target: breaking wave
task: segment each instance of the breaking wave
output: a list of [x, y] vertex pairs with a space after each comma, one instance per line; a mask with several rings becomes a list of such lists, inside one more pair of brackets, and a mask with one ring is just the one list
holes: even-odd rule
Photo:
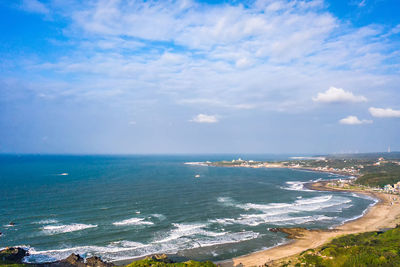
[[262, 224], [284, 225], [293, 224], [301, 224], [324, 220], [331, 220], [335, 218], [322, 215], [294, 216], [294, 214], [308, 212], [319, 211], [333, 207], [336, 207], [342, 209], [350, 207], [351, 199], [339, 196], [326, 195], [324, 196], [320, 196], [309, 198], [300, 198], [291, 203], [273, 203], [263, 204], [247, 203], [245, 204], [235, 203], [233, 199], [225, 198], [220, 198], [217, 200], [224, 205], [231, 206], [242, 209], [246, 211], [254, 211], [257, 213], [249, 214], [242, 214], [237, 218], [222, 218], [209, 220], [209, 222], [225, 225], [240, 224], [251, 226], [256, 226]]
[[70, 232], [78, 231], [90, 228], [94, 228], [98, 226], [97, 225], [87, 224], [71, 224], [69, 225], [47, 225], [42, 228], [44, 233], [48, 235], [65, 233]]
[[135, 258], [157, 253], [175, 253], [181, 250], [225, 244], [239, 242], [252, 239], [259, 237], [259, 233], [248, 231], [234, 233], [228, 232], [216, 232], [205, 229], [209, 225], [204, 223], [184, 224], [177, 224], [172, 224], [173, 228], [167, 232], [163, 232], [158, 238], [147, 244], [127, 240], [112, 242], [105, 246], [81, 246], [61, 249], [37, 251], [35, 248], [29, 248], [29, 255], [23, 260], [28, 263], [39, 263], [59, 260], [67, 257], [72, 253], [76, 253], [88, 257], [95, 255], [99, 256], [108, 261], [115, 261]]
[[145, 221], [145, 219], [143, 218], [131, 218], [124, 220], [115, 222], [112, 224], [116, 226], [133, 225], [153, 225], [154, 223], [149, 221]]

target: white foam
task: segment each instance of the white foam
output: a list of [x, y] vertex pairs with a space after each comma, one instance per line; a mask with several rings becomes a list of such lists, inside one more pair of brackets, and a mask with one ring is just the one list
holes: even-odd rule
[[293, 225], [325, 220], [331, 220], [335, 218], [322, 215], [304, 216], [295, 217], [287, 216], [270, 216], [266, 214], [243, 214], [237, 219], [228, 218], [222, 219], [211, 220], [209, 221], [225, 225], [238, 224], [246, 225], [251, 226], [257, 226], [261, 224], [286, 225]]
[[47, 225], [42, 228], [44, 233], [50, 235], [55, 234], [66, 233], [71, 232], [78, 231], [90, 228], [94, 228], [98, 226], [97, 225], [87, 224], [72, 224], [68, 225]]
[[125, 240], [112, 242], [106, 246], [83, 246], [51, 250], [37, 251], [33, 248], [29, 249], [30, 256], [25, 258], [25, 262], [36, 263], [54, 261], [68, 257], [72, 253], [80, 254], [84, 257], [89, 257], [93, 255], [97, 255], [108, 261], [115, 261], [135, 258], [157, 253], [175, 253], [181, 250], [201, 247], [205, 247], [223, 244], [240, 242], [246, 240], [257, 238], [260, 234], [250, 231], [246, 231], [237, 233], [221, 232], [215, 232], [205, 229], [208, 224], [198, 223], [192, 224], [173, 224], [174, 228], [166, 233], [165, 237], [146, 244], [138, 242]]
[[154, 223], [149, 221], [145, 221], [145, 219], [143, 218], [129, 218], [131, 219], [122, 220], [122, 221], [115, 222], [112, 224], [118, 226], [129, 225], [153, 225]]
[[281, 187], [281, 189], [289, 190], [294, 191], [306, 191], [304, 192], [314, 191], [309, 189], [308, 189], [303, 186], [307, 183], [309, 182], [293, 181], [289, 181], [285, 183], [289, 186], [285, 187]]
[[195, 224], [186, 224], [172, 223], [175, 228], [170, 231], [167, 236], [161, 239], [156, 241], [156, 243], [162, 243], [178, 239], [182, 237], [186, 237], [196, 235], [210, 236], [214, 236], [224, 235], [224, 233], [219, 233], [208, 231], [203, 229], [208, 225], [206, 224], [197, 223]]
[[233, 203], [233, 199], [229, 197], [218, 197], [217, 200], [218, 202], [225, 203]]
[[36, 224], [51, 224], [58, 223], [58, 220], [54, 219], [44, 219], [46, 220], [42, 220], [35, 222], [32, 223]]
[[138, 242], [123, 240], [121, 241], [117, 241], [110, 243], [109, 247], [117, 247], [130, 248], [134, 248], [146, 246], [143, 244]]
[[358, 215], [348, 219], [344, 220], [341, 224], [343, 224], [350, 221], [356, 220], [364, 216], [369, 209], [376, 205], [379, 201], [378, 199], [365, 195], [352, 193], [354, 194], [351, 194], [356, 197], [364, 198], [365, 199], [371, 200], [374, 201], [370, 204], [368, 206], [365, 210], [363, 210], [362, 214]]
[[345, 204], [352, 201], [350, 199], [342, 197], [336, 197], [332, 200], [333, 195], [327, 195], [325, 196], [321, 196], [310, 198], [306, 198], [298, 199], [291, 203], [280, 203], [258, 204], [251, 203], [241, 204], [235, 204], [236, 207], [246, 210], [256, 210], [260, 211], [269, 215], [275, 215], [291, 213], [295, 213], [303, 211], [313, 211], [337, 205]]
[[162, 214], [151, 214], [151, 217], [154, 217], [158, 219], [159, 220], [165, 220], [166, 218], [166, 216]]
[[107, 260], [119, 260], [111, 255], [118, 254], [125, 251], [129, 251], [135, 249], [146, 246], [141, 243], [129, 241], [121, 241], [117, 242], [114, 242], [105, 247], [99, 246], [80, 246], [76, 247], [59, 249], [38, 251], [30, 247], [28, 251], [30, 255], [24, 258], [24, 262], [29, 263], [34, 263], [49, 262], [63, 259], [67, 257], [72, 253], [79, 254], [82, 256], [89, 256], [94, 255], [103, 257]]
[[256, 226], [262, 224], [272, 224], [276, 225], [291, 224], [301, 224], [316, 221], [333, 219], [332, 217], [322, 216], [323, 215], [305, 216], [294, 216], [292, 214], [316, 211], [327, 210], [337, 207], [339, 209], [349, 208], [350, 206], [351, 199], [340, 196], [325, 195], [309, 198], [301, 198], [289, 203], [279, 203], [257, 204], [253, 203], [239, 204], [235, 204], [233, 200], [229, 200], [219, 201], [226, 205], [232, 206], [248, 211], [255, 211], [258, 213], [246, 214], [242, 214], [237, 218], [221, 218], [209, 220], [209, 222], [225, 225], [240, 224], [251, 226]]
[[203, 166], [208, 166], [207, 162], [186, 162], [183, 164], [188, 165]]

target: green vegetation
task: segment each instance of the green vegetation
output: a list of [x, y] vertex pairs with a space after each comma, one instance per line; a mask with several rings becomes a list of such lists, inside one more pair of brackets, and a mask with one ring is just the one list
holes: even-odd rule
[[370, 232], [354, 235], [348, 235], [334, 239], [329, 243], [318, 249], [314, 250], [308, 250], [302, 253], [294, 263], [285, 263], [281, 266], [310, 266], [327, 267], [350, 266], [400, 266], [400, 227], [383, 232]]
[[147, 258], [145, 259], [133, 262], [125, 267], [151, 267], [149, 266], [156, 267], [215, 267], [216, 265], [210, 261], [202, 262], [193, 261], [191, 260], [186, 262], [178, 263], [173, 263], [162, 261], [152, 258]]
[[274, 162], [243, 160], [221, 161], [208, 164], [211, 166], [230, 167], [268, 167], [268, 164], [273, 164], [284, 167], [290, 167], [309, 169], [320, 171], [325, 171], [334, 172], [347, 175], [355, 175], [359, 176], [355, 184], [373, 187], [378, 187], [382, 188], [385, 185], [390, 184], [392, 185], [400, 181], [400, 152], [392, 152], [390, 153], [351, 154], [345, 155], [333, 155], [317, 157], [313, 159], [294, 159], [286, 161]]
[[[179, 263], [175, 263], [170, 260], [167, 256], [163, 255], [148, 257], [142, 260], [135, 261], [125, 266], [128, 267], [148, 267], [152, 266], [153, 267], [216, 267], [216, 265], [210, 261], [201, 262], [190, 260], [186, 262]], [[0, 253], [0, 267], [30, 267], [35, 265], [29, 264], [14, 263], [16, 262], [3, 259], [8, 255], [3, 253]], [[55, 264], [54, 266], [60, 266]], [[46, 266], [52, 266], [51, 265]], [[75, 265], [70, 265], [73, 266]]]
[[0, 266], [3, 267], [27, 267], [30, 265], [22, 264], [16, 264], [8, 263], [1, 261], [0, 262]]

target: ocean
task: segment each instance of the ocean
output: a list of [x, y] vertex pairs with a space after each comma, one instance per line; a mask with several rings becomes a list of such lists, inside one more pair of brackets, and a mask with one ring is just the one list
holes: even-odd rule
[[[85, 257], [96, 255], [110, 261], [124, 260], [156, 253], [171, 253], [196, 260], [222, 260], [246, 254], [287, 242], [284, 234], [268, 231], [274, 227], [301, 227], [326, 229], [358, 217], [375, 201], [371, 198], [353, 193], [312, 191], [304, 188], [304, 182], [341, 177], [334, 174], [285, 169], [271, 169], [231, 168], [185, 165], [184, 162], [201, 161], [232, 160], [239, 155], [119, 156], [93, 156], [1, 155], [0, 160], [0, 246], [22, 246], [29, 249], [30, 256], [26, 258], [27, 262], [39, 262], [52, 261], [66, 257], [73, 253], [78, 253]], [[241, 155], [243, 159], [266, 160], [282, 160], [288, 156], [260, 155], [255, 156]]]

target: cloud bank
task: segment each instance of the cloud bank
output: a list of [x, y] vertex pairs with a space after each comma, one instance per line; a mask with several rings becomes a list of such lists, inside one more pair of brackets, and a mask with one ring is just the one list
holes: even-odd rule
[[[136, 0], [46, 1], [40, 0], [5, 1], [2, 6], [9, 17], [31, 27], [22, 27], [4, 32], [0, 55], [2, 59], [0, 74], [0, 129], [0, 151], [16, 151], [17, 145], [37, 147], [29, 152], [39, 151], [42, 137], [47, 136], [48, 149], [58, 152], [63, 140], [65, 150], [93, 151], [93, 148], [121, 152], [177, 151], [247, 151], [262, 152], [304, 151], [312, 150], [310, 143], [318, 143], [314, 148], [324, 150], [331, 144], [325, 138], [348, 140], [355, 146], [363, 140], [375, 140], [380, 130], [358, 133], [357, 137], [341, 138], [344, 133], [337, 130], [327, 131], [326, 121], [335, 122], [349, 114], [363, 114], [368, 107], [399, 107], [398, 88], [400, 82], [399, 23], [382, 23], [369, 17], [361, 24], [353, 23], [348, 17], [330, 8], [334, 0], [280, 0], [220, 1], [212, 3], [187, 0], [146, 1]], [[214, 123], [198, 131], [195, 123]], [[343, 122], [366, 123], [364, 119], [353, 119]], [[290, 142], [301, 135], [304, 142]], [[109, 140], [119, 140], [119, 149], [113, 150], [116, 143]], [[199, 141], [198, 147], [192, 146], [193, 138]], [[294, 126], [303, 132], [295, 135]], [[26, 125], [36, 125], [27, 132]], [[387, 122], [392, 131], [399, 130]], [[206, 136], [213, 136], [213, 141], [205, 140]], [[365, 142], [362, 146], [369, 146], [374, 142]], [[372, 137], [359, 138], [363, 133]], [[334, 105], [329, 103], [345, 103], [345, 105]]]

